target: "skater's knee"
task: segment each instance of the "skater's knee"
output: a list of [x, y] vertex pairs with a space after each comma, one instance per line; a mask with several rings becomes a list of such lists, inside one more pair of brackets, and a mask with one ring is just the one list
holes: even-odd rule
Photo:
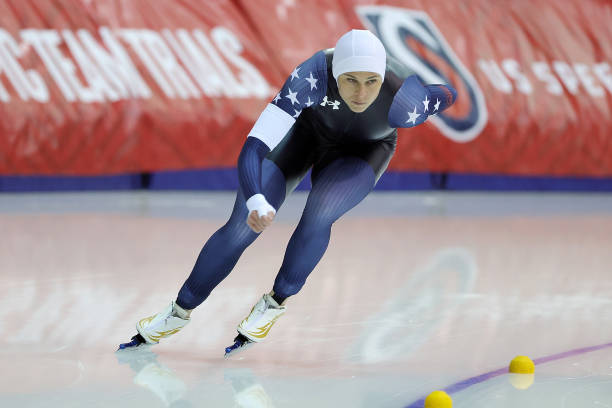
[[315, 213], [307, 213], [303, 214], [301, 219], [298, 225], [297, 229], [301, 230], [304, 235], [316, 235], [330, 231], [333, 224], [338, 218], [331, 214], [323, 212], [319, 212]]
[[302, 216], [302, 222], [311, 228], [330, 228], [347, 210], [341, 206], [336, 204], [338, 203], [322, 201], [314, 205], [307, 205]]

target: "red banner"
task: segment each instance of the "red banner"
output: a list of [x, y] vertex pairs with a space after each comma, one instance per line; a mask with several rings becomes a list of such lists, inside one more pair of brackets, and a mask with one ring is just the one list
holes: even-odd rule
[[612, 68], [612, 32], [610, 3], [605, 1], [566, 1], [562, 3], [552, 0], [497, 2], [474, 0], [465, 2], [388, 1], [366, 7], [344, 0], [351, 24], [362, 24], [378, 33], [385, 44], [424, 79], [445, 78], [459, 90], [458, 103], [440, 120], [432, 121], [426, 129], [402, 132], [397, 156], [393, 164], [395, 169], [447, 170], [466, 172], [538, 175], [612, 175]]
[[230, 1], [203, 2], [199, 1], [156, 2], [154, 8], [148, 0], [134, 0], [123, 2], [79, 2], [62, 0], [35, 7], [33, 2], [1, 2], [0, 7], [0, 60], [2, 76], [0, 91], [0, 174], [98, 174], [230, 165], [234, 163], [245, 136], [283, 78], [269, 62], [266, 51], [238, 8]]
[[355, 1], [351, 0], [300, 2], [263, 0], [205, 1], [188, 0], [156, 2], [154, 8], [148, 0], [116, 2], [59, 0], [49, 3], [7, 1], [0, 3], [0, 174], [105, 174], [173, 169], [233, 167], [243, 141], [256, 118], [294, 67], [320, 49], [332, 47], [339, 36], [351, 28], [368, 28], [381, 38], [389, 54], [399, 59], [428, 83], [449, 82], [459, 93], [457, 105], [419, 127], [400, 131], [398, 150], [389, 168], [397, 170], [444, 171], [533, 175], [612, 176], [612, 24], [611, 3], [599, 0], [557, 2], [553, 0], [498, 2], [475, 0], [459, 2], [392, 1]]

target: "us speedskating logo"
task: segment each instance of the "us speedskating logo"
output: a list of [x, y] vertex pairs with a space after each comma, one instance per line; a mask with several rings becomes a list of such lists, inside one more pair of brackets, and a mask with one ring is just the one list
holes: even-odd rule
[[388, 53], [413, 70], [424, 83], [447, 83], [455, 87], [461, 94], [457, 101], [460, 108], [465, 107], [465, 113], [457, 114], [457, 109], [434, 116], [429, 119], [446, 137], [457, 142], [467, 142], [476, 138], [487, 123], [487, 111], [483, 93], [472, 75], [455, 54], [433, 22], [425, 12], [386, 6], [362, 6], [355, 9], [365, 27], [377, 35], [384, 45]]

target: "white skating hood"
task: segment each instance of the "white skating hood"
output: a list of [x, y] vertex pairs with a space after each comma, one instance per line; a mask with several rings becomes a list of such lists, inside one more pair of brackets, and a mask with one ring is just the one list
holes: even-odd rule
[[383, 45], [379, 39], [368, 30], [357, 30], [353, 29], [342, 36], [336, 44], [332, 61], [332, 72], [336, 81], [341, 74], [348, 72], [356, 72], [361, 71], [378, 73], [384, 81], [386, 65], [386, 53]]

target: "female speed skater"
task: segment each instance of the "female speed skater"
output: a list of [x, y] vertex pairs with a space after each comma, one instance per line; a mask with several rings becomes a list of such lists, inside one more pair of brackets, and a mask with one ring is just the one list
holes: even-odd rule
[[334, 48], [319, 51], [294, 69], [275, 98], [264, 109], [247, 137], [238, 159], [239, 189], [230, 219], [209, 238], [200, 253], [192, 271], [180, 290], [176, 299], [161, 312], [136, 322], [137, 333], [130, 342], [119, 345], [121, 349], [147, 344], [157, 344], [161, 339], [175, 334], [190, 322], [190, 314], [233, 269], [242, 253], [272, 222], [287, 195], [291, 193], [311, 168], [312, 187], [300, 220], [288, 244], [283, 261], [270, 293], [264, 294], [237, 328], [238, 334], [231, 346], [226, 348], [226, 357], [266, 338], [273, 324], [286, 310], [285, 302], [291, 296], [297, 294], [327, 249], [333, 223], [363, 200], [373, 189], [395, 151], [398, 128], [414, 127], [454, 104], [457, 93], [450, 85], [423, 85], [420, 80], [397, 61], [387, 56], [383, 45], [377, 37], [367, 30], [351, 30], [341, 37]]

